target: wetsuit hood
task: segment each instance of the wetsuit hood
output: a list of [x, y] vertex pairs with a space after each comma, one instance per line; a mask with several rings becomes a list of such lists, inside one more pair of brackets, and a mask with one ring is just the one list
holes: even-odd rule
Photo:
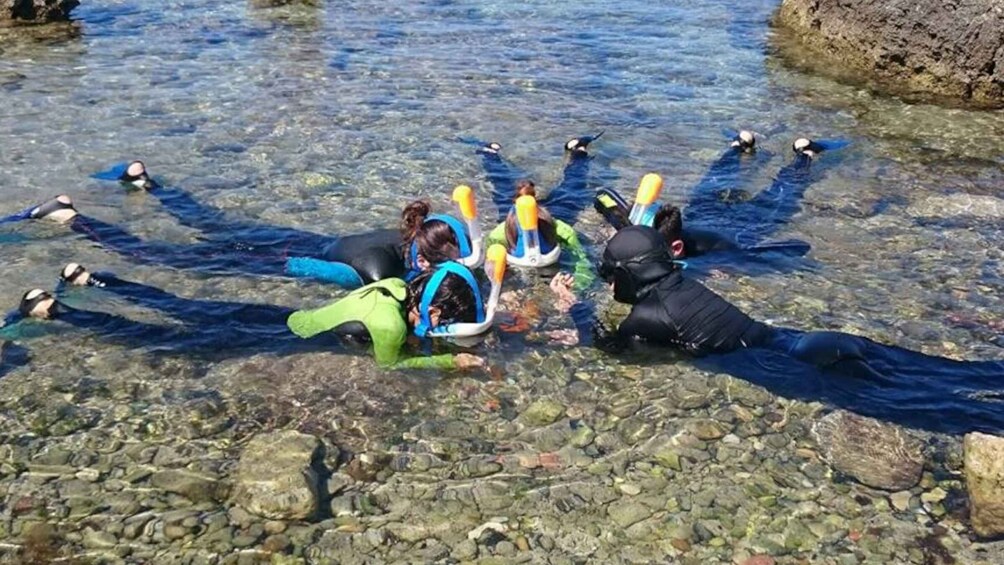
[[609, 242], [603, 254], [603, 261], [599, 270], [601, 275], [609, 282], [614, 282], [614, 299], [621, 303], [635, 304], [639, 302], [652, 284], [674, 272], [677, 267], [673, 262], [672, 257], [663, 237], [653, 228], [645, 226], [629, 226], [619, 231]]

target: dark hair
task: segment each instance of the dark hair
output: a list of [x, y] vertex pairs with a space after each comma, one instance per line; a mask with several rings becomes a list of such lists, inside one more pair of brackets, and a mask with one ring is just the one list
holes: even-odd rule
[[438, 263], [459, 258], [460, 254], [457, 236], [453, 230], [444, 222], [436, 220], [426, 221], [431, 211], [429, 203], [425, 201], [414, 201], [406, 206], [402, 212], [400, 228], [403, 241], [406, 245], [405, 256], [410, 259], [410, 246], [412, 242], [417, 243], [418, 253], [431, 263]]
[[682, 239], [682, 232], [683, 228], [682, 215], [679, 209], [675, 206], [668, 204], [663, 204], [656, 213], [654, 219], [654, 227], [663, 237], [667, 245], [671, 248], [674, 242]]
[[[554, 220], [549, 211], [542, 206], [538, 206], [538, 232], [541, 240], [552, 247], [557, 244], [557, 232]], [[518, 221], [516, 212], [514, 207], [505, 218], [505, 231], [507, 246], [510, 250], [515, 248], [518, 237]], [[531, 196], [536, 198], [536, 191], [534, 183], [528, 179], [522, 179], [516, 183], [516, 190], [513, 201], [522, 196]]]
[[[467, 322], [475, 322], [477, 318], [477, 307], [473, 289], [462, 277], [449, 272], [442, 281], [429, 306], [441, 309], [440, 324]], [[407, 294], [404, 305], [406, 313], [420, 308], [422, 297], [430, 279], [436, 271], [432, 268], [421, 273], [409, 282], [407, 286]]]

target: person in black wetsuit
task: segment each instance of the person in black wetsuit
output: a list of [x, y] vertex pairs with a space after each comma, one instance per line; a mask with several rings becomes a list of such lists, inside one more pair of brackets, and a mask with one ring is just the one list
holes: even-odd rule
[[[265, 226], [225, 219], [220, 211], [198, 204], [185, 193], [176, 189], [164, 189], [141, 176], [134, 180], [153, 192], [168, 191], [164, 201], [176, 202], [170, 209], [189, 226], [214, 230], [202, 242], [186, 245], [144, 240], [115, 225], [78, 213], [69, 197], [61, 195], [27, 212], [27, 218], [52, 220], [69, 225], [72, 230], [103, 246], [137, 262], [152, 263], [213, 274], [312, 276], [348, 287], [354, 287], [393, 277], [408, 278], [421, 270], [425, 257], [457, 259], [460, 255], [460, 238], [467, 238], [465, 228], [455, 218], [431, 214], [429, 204], [420, 201], [412, 203], [402, 213], [402, 224], [399, 230], [385, 229], [339, 237], [274, 226]], [[413, 255], [418, 261], [407, 260]]]
[[[700, 283], [685, 277], [658, 231], [645, 226], [631, 226], [619, 231], [606, 247], [598, 274], [613, 286], [614, 300], [633, 305], [630, 314], [612, 332], [594, 321], [580, 302], [569, 307], [581, 338], [608, 352], [624, 352], [634, 340], [680, 349], [703, 359], [703, 366], [749, 378], [769, 387], [799, 373], [807, 381], [816, 377], [814, 394], [830, 399], [836, 398], [879, 417], [895, 412], [913, 425], [930, 426], [939, 425], [917, 417], [934, 418], [948, 403], [960, 407], [958, 417], [971, 429], [1003, 430], [1004, 426], [1004, 405], [981, 401], [976, 397], [989, 389], [999, 396], [1004, 384], [1004, 361], [966, 362], [931, 356], [894, 346], [884, 345], [861, 336], [831, 331], [806, 331], [768, 326], [755, 320]], [[835, 391], [818, 392], [831, 386], [818, 376], [840, 375], [868, 385], [868, 399], [839, 394], [842, 383], [835, 384]], [[784, 367], [778, 372], [754, 374], [756, 370], [781, 362]], [[566, 287], [557, 289], [570, 303], [575, 298]]]
[[[566, 162], [561, 182], [549, 191], [545, 197], [538, 200], [539, 205], [546, 208], [554, 218], [570, 225], [575, 225], [579, 213], [587, 207], [593, 196], [588, 190], [587, 184], [591, 158], [587, 151], [589, 144], [603, 134], [570, 139], [565, 145]], [[517, 191], [517, 182], [527, 177], [504, 159], [500, 153], [502, 146], [493, 141], [477, 150], [482, 157], [483, 167], [492, 187], [492, 197], [498, 211], [498, 222], [505, 221], [513, 205], [513, 196]]]
[[[788, 222], [799, 209], [799, 203], [812, 180], [810, 165], [814, 157], [825, 151], [822, 144], [803, 138], [796, 140], [791, 147], [796, 156], [790, 164], [781, 169], [769, 187], [747, 200], [735, 201], [721, 196], [723, 191], [732, 189], [737, 182], [742, 156], [754, 152], [756, 138], [752, 133], [744, 131], [738, 134], [726, 151], [709, 169], [706, 175], [693, 189], [685, 211], [687, 226], [679, 240], [684, 247], [673, 247], [677, 258], [696, 257], [710, 253], [734, 252], [749, 256], [765, 252], [775, 252], [787, 255], [801, 256], [808, 252], [809, 244], [798, 240], [768, 241], [769, 237]], [[628, 216], [630, 208], [620, 195], [610, 189], [600, 189], [594, 201], [594, 207], [616, 230], [631, 225]], [[684, 218], [677, 213], [672, 213], [673, 207], [667, 204], [662, 206], [655, 218], [653, 226], [665, 232], [664, 222], [670, 221], [682, 223]]]

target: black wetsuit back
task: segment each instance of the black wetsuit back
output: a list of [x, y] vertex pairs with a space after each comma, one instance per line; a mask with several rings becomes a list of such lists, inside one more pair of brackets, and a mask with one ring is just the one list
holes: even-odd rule
[[698, 282], [684, 278], [681, 271], [676, 271], [639, 291], [640, 300], [617, 330], [622, 339], [637, 336], [651, 342], [677, 346], [697, 355], [731, 351], [737, 348], [758, 345], [767, 342], [772, 331], [769, 327], [754, 320], [721, 297]]

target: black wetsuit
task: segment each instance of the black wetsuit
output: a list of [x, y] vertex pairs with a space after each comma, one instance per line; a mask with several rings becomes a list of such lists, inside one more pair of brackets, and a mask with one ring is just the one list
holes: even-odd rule
[[[588, 206], [594, 195], [588, 191], [587, 184], [591, 158], [585, 151], [569, 151], [561, 182], [542, 198], [538, 199], [540, 205], [546, 207], [553, 217], [570, 225], [575, 225], [578, 214]], [[497, 153], [481, 151], [483, 167], [492, 186], [492, 197], [498, 211], [498, 221], [504, 221], [513, 205], [516, 184], [519, 179], [526, 178], [525, 174], [506, 161]]]
[[[633, 304], [631, 313], [612, 333], [586, 319], [587, 309], [577, 306], [573, 314], [582, 337], [584, 332], [593, 330], [596, 345], [612, 352], [623, 351], [635, 337], [656, 345], [669, 345], [706, 358], [700, 365], [744, 377], [763, 364], [765, 359], [785, 359], [788, 372], [834, 374], [867, 380], [873, 388], [895, 388], [894, 394], [886, 391], [861, 400], [864, 405], [873, 400], [872, 416], [903, 407], [890, 407], [895, 402], [915, 403], [913, 408], [928, 409], [929, 416], [937, 412], [926, 403], [954, 403], [963, 407], [957, 418], [964, 418], [970, 429], [1004, 430], [1004, 405], [975, 400], [970, 396], [992, 388], [999, 395], [1004, 386], [1004, 361], [963, 362], [931, 356], [897, 347], [880, 344], [864, 337], [833, 331], [806, 331], [768, 326], [754, 320], [727, 301], [698, 282], [686, 279], [671, 261], [660, 235], [651, 228], [633, 226], [620, 231], [608, 244], [601, 273], [613, 281], [616, 300]], [[825, 398], [836, 398], [831, 393], [817, 395]], [[783, 381], [786, 374], [773, 375]], [[915, 420], [909, 420], [912, 425], [921, 425]]]

